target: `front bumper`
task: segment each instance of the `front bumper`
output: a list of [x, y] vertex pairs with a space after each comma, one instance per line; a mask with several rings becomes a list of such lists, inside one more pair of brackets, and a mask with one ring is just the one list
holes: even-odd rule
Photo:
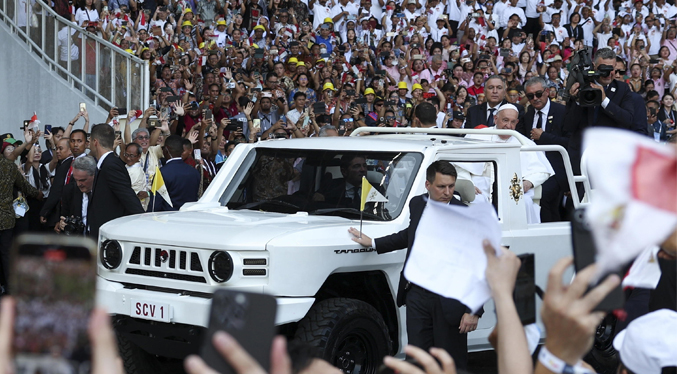
[[[127, 288], [123, 284], [109, 281], [99, 276], [97, 282], [97, 305], [103, 307], [113, 316], [116, 323], [116, 330], [128, 333], [135, 331], [137, 336], [143, 336], [145, 341], [149, 338], [161, 339], [169, 331], [177, 332], [184, 331], [188, 336], [199, 337], [203, 328], [207, 327], [209, 312], [211, 305], [211, 298], [208, 294], [199, 296], [182, 294], [179, 290], [174, 293], [170, 291], [157, 291], [135, 288]], [[304, 317], [312, 306], [316, 298], [312, 297], [276, 297], [277, 303], [276, 326], [298, 321]], [[168, 323], [131, 318], [132, 300], [141, 300], [165, 304], [170, 306]], [[259, 292], [262, 288], [258, 287], [254, 290], [250, 288], [249, 292]], [[235, 288], [241, 291], [248, 291], [246, 289]]]

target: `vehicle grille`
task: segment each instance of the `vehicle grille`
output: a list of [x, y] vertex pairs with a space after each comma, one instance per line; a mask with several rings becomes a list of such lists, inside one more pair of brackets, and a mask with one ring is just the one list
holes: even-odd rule
[[160, 278], [171, 279], [193, 282], [207, 283], [200, 257], [198, 251], [192, 251], [173, 249], [168, 250], [159, 248], [135, 246], [129, 259], [125, 273], [129, 274]]

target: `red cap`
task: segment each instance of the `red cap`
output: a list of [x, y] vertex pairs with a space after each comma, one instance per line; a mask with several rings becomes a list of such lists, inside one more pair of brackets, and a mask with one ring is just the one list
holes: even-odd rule
[[482, 129], [489, 128], [485, 125], [482, 124], [477, 126], [476, 125], [475, 129]]

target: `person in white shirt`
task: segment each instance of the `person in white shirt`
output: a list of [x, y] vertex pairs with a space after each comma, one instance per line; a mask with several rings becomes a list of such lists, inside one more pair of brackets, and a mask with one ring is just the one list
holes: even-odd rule
[[591, 53], [593, 45], [594, 33], [593, 31], [595, 27], [599, 22], [593, 18], [591, 9], [586, 6], [581, 10], [582, 19], [580, 24], [583, 30], [583, 39], [584, 45], [588, 48], [588, 52]]
[[403, 12], [405, 16], [405, 18], [410, 22], [408, 23], [413, 24], [417, 17], [421, 15], [420, 11], [416, 8], [420, 6], [417, 1], [418, 0], [406, 0], [406, 8]]
[[332, 9], [332, 17], [334, 24], [334, 31], [339, 32], [343, 29], [349, 15], [357, 16], [359, 9], [358, 5], [348, 0], [339, 0], [338, 4], [335, 5]]
[[[126, 147], [124, 151], [119, 157], [125, 162], [127, 170], [129, 174], [131, 182], [131, 186], [138, 198], [141, 191], [148, 191], [147, 179], [143, 169], [143, 166], [140, 161], [142, 150], [141, 146], [136, 143], [129, 143]], [[149, 197], [146, 197], [140, 200], [145, 211], [146, 210], [149, 202]]]
[[[494, 5], [493, 10], [493, 14], [497, 16], [498, 20], [498, 22], [496, 26], [501, 29], [503, 29], [507, 27], [507, 21], [509, 17], [505, 20], [505, 23], [503, 23], [503, 14], [509, 5], [508, 1], [506, 0], [498, 0]], [[501, 31], [503, 30], [498, 30]]]
[[97, 22], [99, 19], [99, 15], [97, 10], [93, 6], [93, 0], [84, 0], [82, 6], [77, 9], [75, 15], [75, 20], [78, 25], [82, 27], [82, 25], [88, 22]]
[[505, 8], [502, 13], [501, 19], [501, 23], [506, 25], [506, 27], [511, 16], [515, 14], [519, 16], [520, 20], [519, 28], [523, 28], [527, 23], [527, 19], [523, 9], [518, 7], [517, 6], [518, 0], [510, 0], [510, 5]]
[[444, 35], [449, 35], [449, 30], [450, 26], [446, 17], [442, 15], [439, 15], [435, 23], [437, 24], [433, 27], [431, 27], [431, 32], [430, 32], [432, 39], [436, 42], [441, 42], [441, 37]]
[[647, 37], [650, 44], [649, 51], [648, 55], [658, 55], [661, 47], [662, 34], [662, 30], [658, 26], [659, 24], [656, 19], [655, 15], [651, 15], [645, 18], [646, 28], [645, 26], [644, 32]]
[[567, 46], [570, 44], [568, 31], [560, 24], [561, 20], [561, 14], [557, 13], [551, 15], [552, 23], [544, 26], [543, 30], [551, 32], [554, 34], [554, 41], [563, 46]]
[[320, 25], [324, 23], [325, 18], [332, 18], [332, 10], [329, 5], [327, 0], [310, 0], [308, 6], [314, 13], [313, 30], [317, 30]]

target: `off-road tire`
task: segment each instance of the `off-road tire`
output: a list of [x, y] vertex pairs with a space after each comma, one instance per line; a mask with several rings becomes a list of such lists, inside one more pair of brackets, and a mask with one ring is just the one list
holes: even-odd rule
[[304, 318], [300, 321], [294, 338], [305, 342], [318, 349], [324, 359], [347, 374], [372, 374], [376, 373], [385, 355], [391, 354], [392, 342], [386, 325], [380, 313], [372, 306], [362, 301], [345, 298], [334, 298], [324, 300], [315, 304]]

